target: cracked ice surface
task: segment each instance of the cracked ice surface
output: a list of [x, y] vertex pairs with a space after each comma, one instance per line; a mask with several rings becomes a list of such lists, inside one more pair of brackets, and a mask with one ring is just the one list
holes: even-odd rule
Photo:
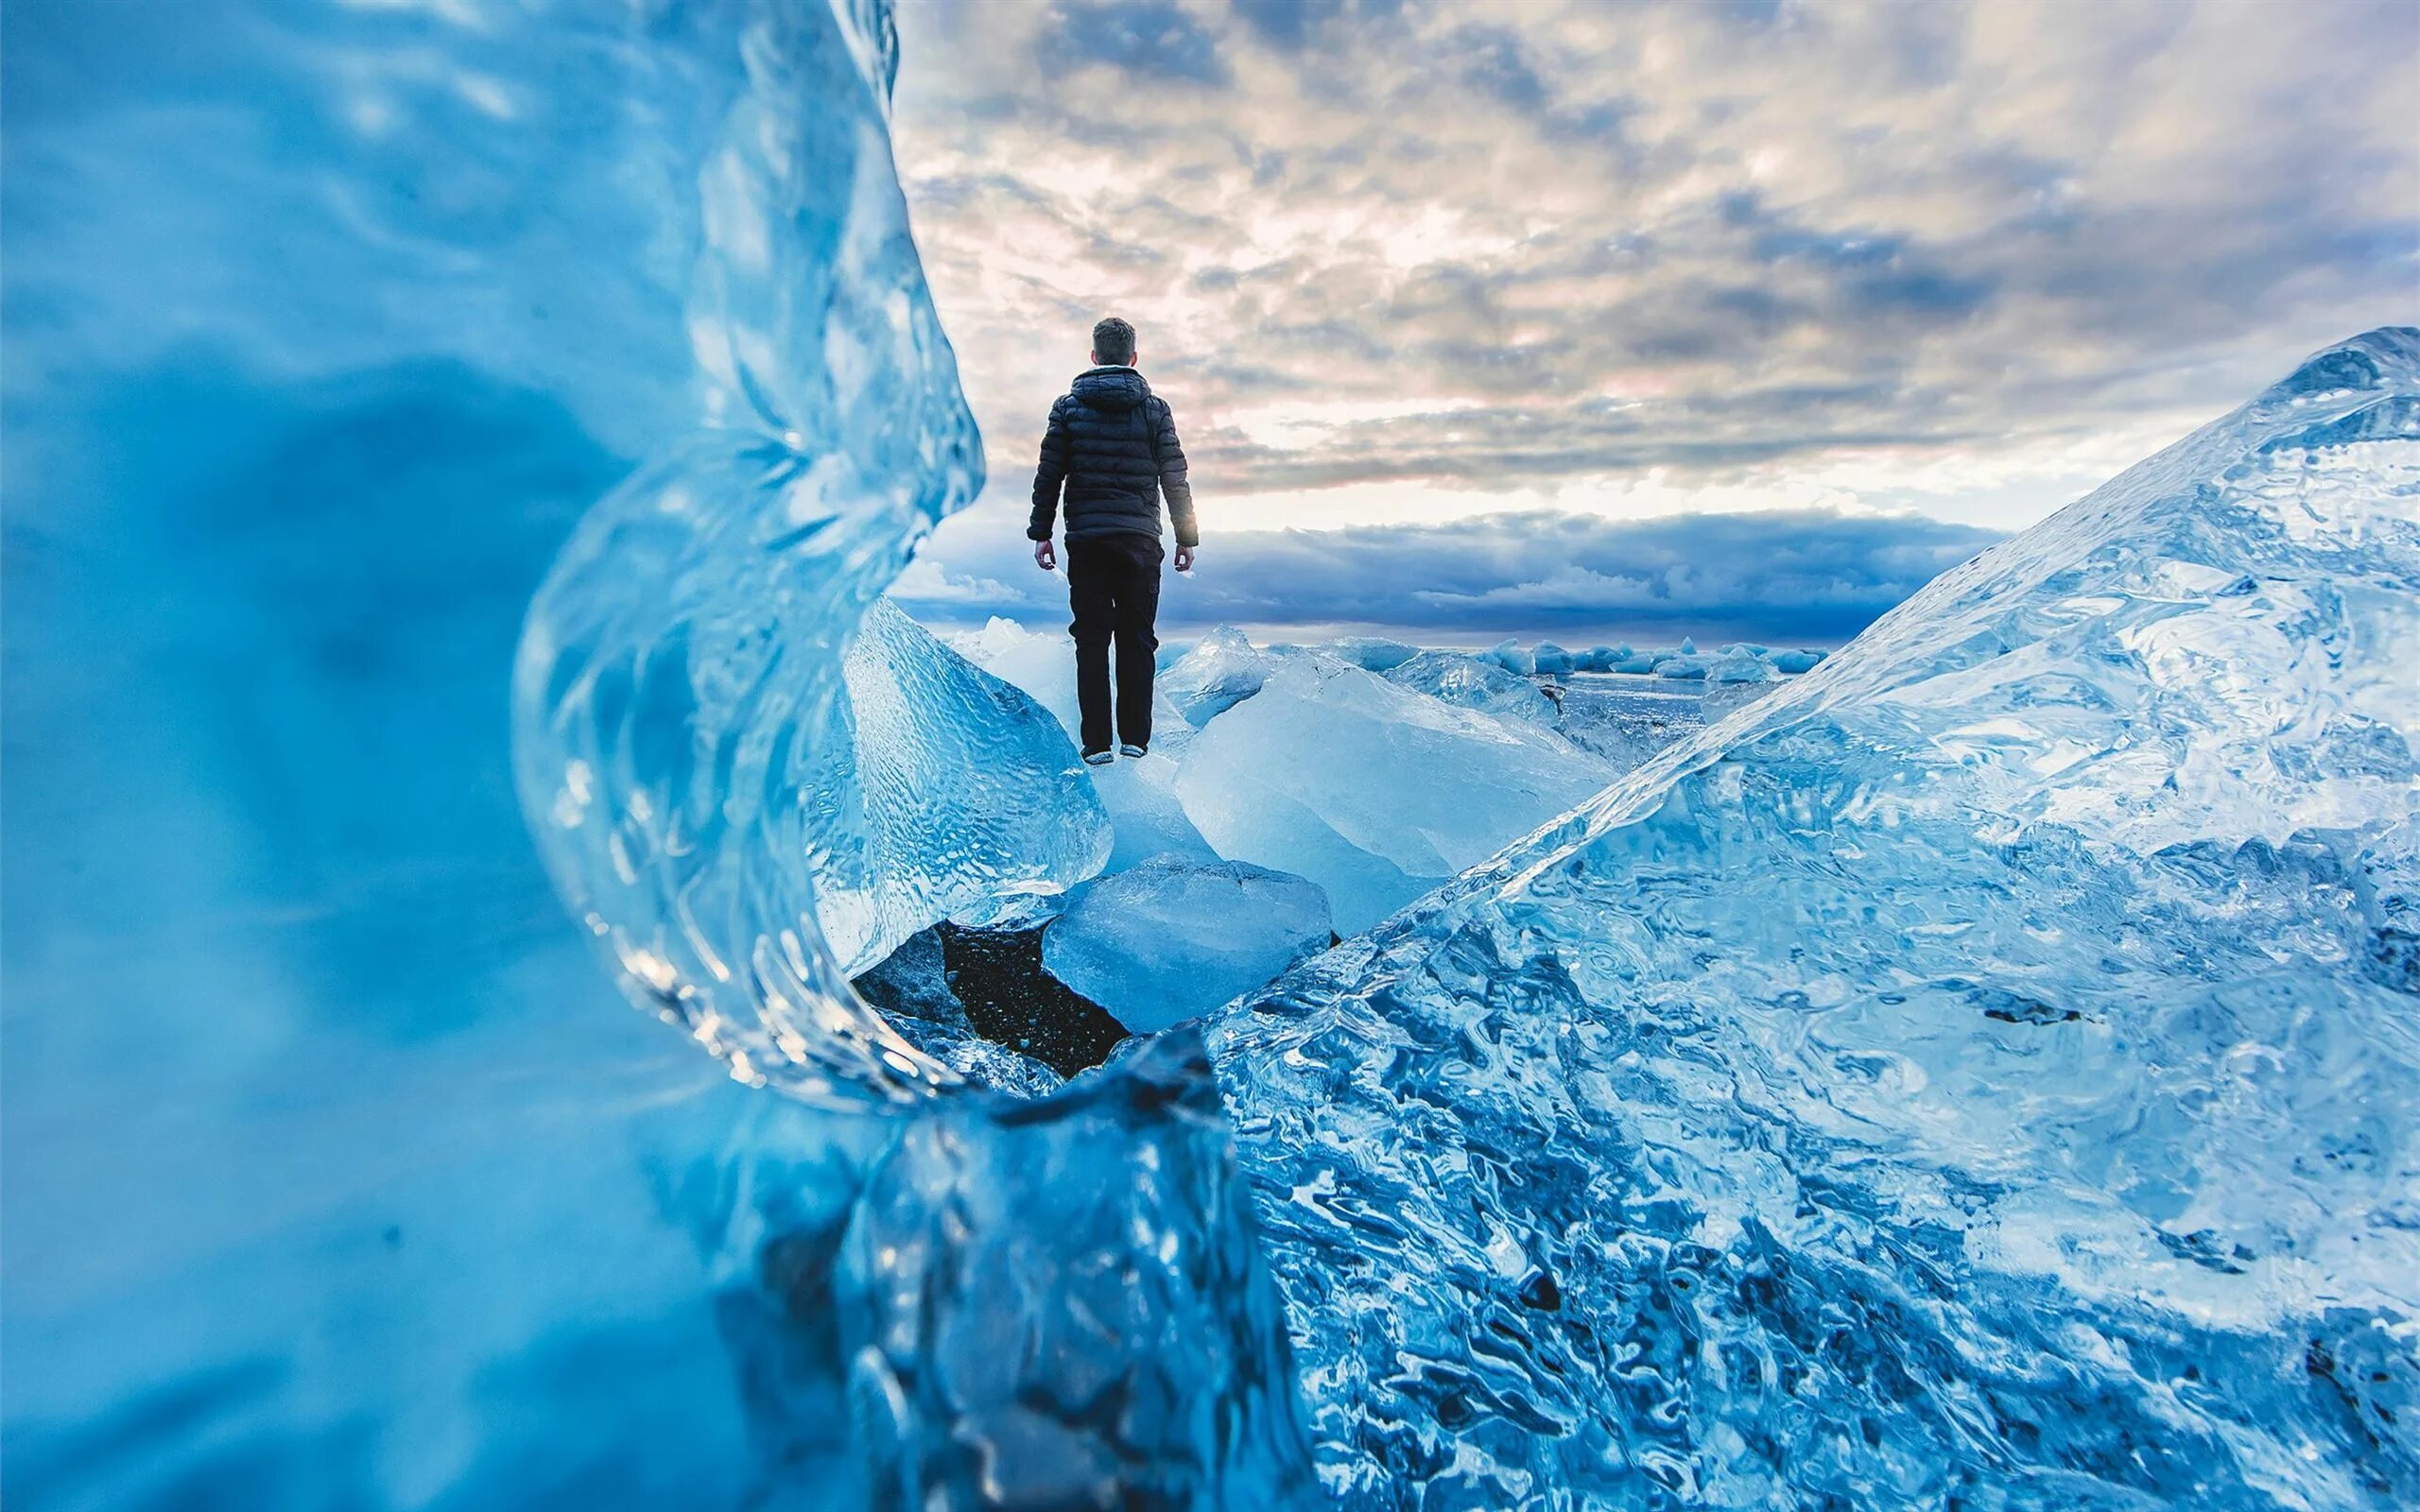
[[1374, 1505], [2390, 1506], [2420, 1498], [2420, 1147], [2411, 873], [2420, 699], [2420, 331], [2390, 330], [2322, 353], [2261, 397], [1926, 589], [1813, 672], [1650, 762], [1564, 821], [1219, 1020], [1213, 1040], [1283, 1287], [1327, 1480]]

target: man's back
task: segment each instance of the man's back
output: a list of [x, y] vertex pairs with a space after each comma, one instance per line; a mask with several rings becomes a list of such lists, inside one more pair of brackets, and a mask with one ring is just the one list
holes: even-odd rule
[[[1160, 573], [1160, 501], [1164, 495], [1177, 539], [1176, 568], [1187, 572], [1199, 541], [1186, 466], [1169, 406], [1153, 393], [1134, 365], [1139, 356], [1132, 326], [1113, 317], [1095, 326], [1093, 362], [1052, 406], [1034, 483], [1028, 534], [1039, 567], [1056, 567], [1051, 530], [1063, 495], [1073, 637], [1076, 643], [1082, 759], [1096, 765], [1110, 760], [1113, 732], [1125, 755], [1146, 756], [1151, 734], [1151, 688]], [[1112, 703], [1111, 649], [1115, 646], [1115, 692]]]
[[1160, 536], [1162, 494], [1181, 549], [1198, 545], [1187, 468], [1169, 405], [1151, 391], [1142, 374], [1131, 366], [1107, 365], [1081, 372], [1052, 408], [1036, 475], [1028, 539], [1047, 541], [1063, 484], [1066, 539], [1074, 541], [1124, 531]]

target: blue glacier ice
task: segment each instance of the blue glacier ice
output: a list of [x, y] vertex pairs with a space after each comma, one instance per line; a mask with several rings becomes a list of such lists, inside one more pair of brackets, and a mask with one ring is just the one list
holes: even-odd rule
[[[996, 737], [1055, 785], [1029, 712], [878, 617], [854, 655], [945, 700], [928, 720], [845, 694], [855, 627], [932, 521], [980, 486], [979, 448], [909, 242], [886, 136], [895, 35], [885, 5], [565, 0], [420, 6], [26, 4], [5, 13], [5, 283], [6, 721], [0, 1228], [0, 1497], [15, 1507], [862, 1506], [919, 1482], [1029, 1501], [1089, 1463], [1181, 1505], [1272, 1506], [1301, 1481], [1289, 1368], [1198, 1040], [1171, 1043], [1002, 1134], [1020, 1101], [934, 1093], [985, 1077], [994, 1050], [906, 1035], [850, 992], [818, 880], [869, 874], [864, 848], [967, 838], [1011, 891], [1081, 871], [1098, 816], [1052, 800], [1066, 849], [1010, 855], [994, 809], [971, 830], [862, 782], [871, 772], [972, 779], [951, 753]], [[1057, 1315], [1109, 1345], [1005, 1367], [988, 1331]], [[868, 1283], [855, 1259], [910, 1232], [922, 1212], [959, 1248]], [[989, 1162], [1027, 1184], [969, 1211], [948, 1182]], [[958, 1292], [964, 1257], [1014, 1257], [1006, 1294]], [[892, 1301], [905, 1296], [942, 1335], [894, 1359]], [[919, 912], [971, 904], [929, 867]]]
[[1200, 1017], [1246, 990], [1261, 987], [1307, 955], [1326, 948], [1332, 941], [1330, 908], [1323, 889], [1304, 878], [1235, 861], [1203, 862], [1166, 854], [1079, 888], [1044, 934], [1043, 963], [1052, 975], [1084, 996], [1107, 1005], [1130, 1030], [1148, 1034]]
[[1220, 856], [1309, 878], [1326, 891], [1338, 931], [1357, 934], [1532, 829], [1549, 821], [1610, 782], [1614, 769], [1545, 728], [1442, 702], [1333, 658], [1289, 658], [1253, 696], [1218, 715], [1193, 736], [1174, 784], [1188, 817]]
[[1505, 718], [1520, 719], [1551, 727], [1557, 721], [1558, 706], [1532, 679], [1505, 669], [1500, 662], [1448, 650], [1426, 650], [1384, 672], [1388, 680], [1451, 703]]
[[1052, 713], [1022, 691], [976, 668], [886, 600], [872, 605], [846, 654], [838, 713], [849, 736], [820, 749], [838, 765], [814, 774], [809, 845], [816, 923], [852, 977], [938, 919], [987, 924], [1028, 896], [1059, 893], [1098, 871], [1113, 854], [1111, 822], [1073, 746]]
[[2262, 396], [1920, 592], [1817, 669], [1669, 749], [1556, 824], [1219, 1021], [1212, 1040], [1288, 1311], [1325, 1484], [1349, 1500], [1393, 1506], [2390, 1507], [2420, 1500], [2420, 1000], [2411, 915], [2420, 697], [2420, 330], [2390, 329], [2323, 352]]
[[[1402, 913], [1200, 1025], [1133, 1041], [1069, 1083], [948, 1022], [940, 994], [870, 1003], [847, 973], [908, 919], [1041, 909], [1154, 809], [1074, 786], [1034, 711], [877, 605], [925, 530], [980, 487], [980, 451], [916, 262], [887, 146], [891, 18], [875, 0], [182, 7], [23, 0], [0, 47], [8, 643], [0, 1010], [0, 1492], [12, 1506], [354, 1506], [2394, 1507], [2420, 1499], [2414, 1013], [2420, 961], [2413, 667], [2420, 642], [2420, 333], [2374, 332], [1919, 595], [1835, 658], [1616, 776], [1549, 731], [1447, 708], [1331, 658], [1303, 657], [1159, 757], [1241, 804], [1261, 757], [1281, 758], [1308, 835], [1386, 862]], [[1485, 803], [1387, 786], [1398, 750], [1459, 765]], [[1022, 811], [960, 763], [994, 745], [1050, 799]]]
[[1253, 645], [1240, 629], [1221, 625], [1161, 673], [1157, 685], [1193, 728], [1200, 728], [1223, 712], [1257, 693], [1280, 662], [1277, 654]]

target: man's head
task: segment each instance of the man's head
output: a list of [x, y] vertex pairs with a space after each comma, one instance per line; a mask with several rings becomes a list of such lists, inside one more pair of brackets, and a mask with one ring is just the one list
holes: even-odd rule
[[1099, 320], [1094, 328], [1092, 337], [1092, 357], [1095, 365], [1133, 365], [1137, 353], [1136, 332], [1130, 322], [1112, 316]]

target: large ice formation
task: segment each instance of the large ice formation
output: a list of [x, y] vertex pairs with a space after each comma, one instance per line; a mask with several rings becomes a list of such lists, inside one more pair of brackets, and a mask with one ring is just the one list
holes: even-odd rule
[[2420, 711], [2420, 331], [2391, 330], [2323, 352], [2259, 398], [1924, 590], [1824, 664], [1635, 771], [1565, 820], [1217, 1022], [1215, 1044], [1281, 1282], [1330, 1487], [1373, 1505], [2389, 1507], [2420, 1500], [2420, 1061], [2410, 912]]
[[1045, 933], [1043, 959], [1050, 972], [1083, 996], [1107, 1005], [1131, 1031], [1150, 1034], [1200, 1016], [1247, 989], [1261, 987], [1299, 960], [1331, 943], [1328, 900], [1318, 885], [1305, 879], [1244, 863], [1160, 856], [1114, 876], [1080, 886]]
[[[1362, 921], [1576, 800], [1586, 804], [1360, 940], [1034, 1101], [1054, 1078], [949, 1022], [864, 1003], [819, 925], [833, 844], [908, 843], [933, 817], [857, 821], [867, 766], [934, 775], [950, 745], [1034, 722], [879, 619], [864, 650], [940, 672], [948, 717], [843, 709], [848, 646], [923, 530], [979, 485], [978, 449], [916, 266], [886, 145], [892, 26], [874, 0], [331, 7], [229, 0], [182, 26], [163, 7], [11, 6], [4, 67], [6, 728], [0, 1498], [19, 1506], [817, 1505], [2388, 1507], [2420, 1502], [2414, 1034], [2420, 333], [2373, 333], [1915, 598], [1839, 656], [1619, 779], [1546, 730], [1449, 708], [1330, 659], [1295, 658], [1182, 753], [1186, 802], [1358, 884]], [[530, 857], [505, 736], [510, 703], [526, 809], [573, 919]], [[625, 989], [679, 1031], [614, 1005], [583, 934]], [[1406, 751], [1460, 780], [1404, 787]], [[861, 765], [852, 718], [890, 730]]]
[[1289, 660], [1253, 696], [1220, 714], [1196, 734], [1175, 783], [1188, 816], [1220, 855], [1310, 878], [1326, 890], [1339, 931], [1357, 932], [1598, 791], [1615, 775], [1605, 764], [1546, 730], [1443, 703], [1333, 659]]
[[[6, 22], [5, 320], [6, 710], [0, 1227], [0, 1498], [13, 1507], [863, 1506], [924, 1466], [939, 1491], [1037, 1495], [1029, 1447], [1073, 1445], [1179, 1505], [1282, 1505], [1302, 1459], [1285, 1351], [1200, 1057], [1139, 1069], [997, 1139], [1000, 1099], [932, 1096], [1004, 1053], [901, 1037], [849, 993], [812, 885], [839, 759], [843, 647], [928, 522], [979, 486], [979, 449], [917, 267], [886, 143], [892, 24], [875, 1], [336, 6], [223, 0], [214, 6], [11, 5]], [[1011, 1311], [949, 1306], [959, 1258], [930, 1249], [929, 1373], [890, 1366], [888, 1314], [838, 1282], [854, 1235], [896, 1236], [953, 1158], [1017, 1180], [931, 1209], [932, 1228], [1017, 1262]], [[937, 711], [867, 765], [926, 774], [965, 716], [1009, 735], [1030, 722], [951, 670]], [[1018, 1375], [989, 1343], [1054, 1300], [1089, 1348]], [[576, 917], [567, 919], [529, 846], [507, 740], [508, 685], [526, 612], [520, 769]], [[688, 1036], [623, 1007], [581, 936], [606, 943], [613, 972]], [[735, 1068], [787, 1091], [902, 1116], [831, 1111], [733, 1080]], [[1075, 1221], [1129, 1191], [1114, 1228]]]

